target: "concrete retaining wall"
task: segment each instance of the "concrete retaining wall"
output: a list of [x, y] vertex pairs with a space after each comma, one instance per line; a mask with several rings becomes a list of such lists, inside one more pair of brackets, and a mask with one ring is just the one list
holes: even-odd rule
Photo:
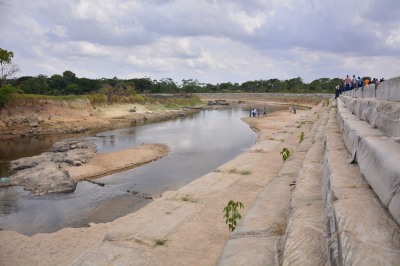
[[372, 84], [359, 88], [349, 91], [343, 93], [344, 95], [353, 97], [354, 98], [375, 98], [378, 100], [397, 102], [400, 102], [400, 77], [396, 77], [378, 84]]
[[358, 162], [360, 170], [382, 203], [387, 208], [399, 225], [400, 223], [400, 111], [400, 77], [383, 82], [377, 86], [371, 85], [346, 92], [338, 100], [338, 107], [337, 120], [346, 146], [353, 156], [353, 159]]

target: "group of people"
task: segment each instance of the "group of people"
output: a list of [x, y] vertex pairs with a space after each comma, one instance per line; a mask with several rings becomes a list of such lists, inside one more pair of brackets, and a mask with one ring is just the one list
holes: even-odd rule
[[354, 74], [352, 78], [351, 78], [347, 75], [342, 84], [337, 85], [335, 89], [335, 99], [344, 91], [349, 91], [356, 88], [366, 86], [370, 84], [379, 84], [379, 83], [384, 81], [384, 77], [379, 80], [375, 78], [373, 78], [370, 82], [370, 79], [366, 78], [364, 80], [359, 77], [357, 79]]
[[[261, 115], [261, 109], [257, 108], [251, 108], [250, 106], [250, 111], [249, 116], [252, 117], [260, 117]], [[266, 109], [264, 106], [263, 112], [263, 116], [266, 117]]]

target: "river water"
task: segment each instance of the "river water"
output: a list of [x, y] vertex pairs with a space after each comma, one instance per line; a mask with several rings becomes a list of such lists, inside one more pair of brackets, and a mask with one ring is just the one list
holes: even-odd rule
[[[176, 190], [199, 177], [215, 170], [221, 165], [235, 157], [250, 147], [258, 136], [240, 118], [250, 115], [248, 109], [240, 105], [219, 110], [205, 110], [193, 115], [157, 123], [117, 129], [79, 138], [88, 141], [94, 141], [97, 145], [99, 152], [109, 152], [137, 146], [143, 143], [165, 143], [171, 148], [168, 155], [159, 160], [137, 168], [99, 178], [95, 181], [105, 183], [104, 187], [86, 181], [78, 183], [76, 190], [72, 193], [35, 196], [19, 187], [0, 188], [0, 228], [6, 230], [13, 230], [28, 235], [44, 232], [53, 232], [65, 227], [80, 227], [87, 226], [91, 222], [97, 223], [113, 221], [117, 218], [137, 210], [149, 203], [151, 200], [132, 194], [128, 190], [150, 195], [154, 198], [158, 197], [167, 190]], [[49, 136], [38, 138], [25, 138], [14, 143], [10, 141], [0, 144], [0, 170], [2, 175], [6, 175], [8, 161], [22, 157], [38, 154], [50, 148], [52, 143], [60, 140], [60, 136], [54, 137]], [[268, 113], [284, 108], [277, 106], [266, 106]]]

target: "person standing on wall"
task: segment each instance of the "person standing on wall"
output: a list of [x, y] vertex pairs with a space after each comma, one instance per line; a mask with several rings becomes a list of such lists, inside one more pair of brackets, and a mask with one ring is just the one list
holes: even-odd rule
[[344, 91], [348, 91], [350, 90], [350, 86], [351, 80], [349, 76], [347, 75], [345, 79], [344, 80], [344, 87], [345, 85]]
[[354, 89], [358, 87], [358, 81], [355, 76], [354, 74], [353, 76], [352, 82], [351, 86], [352, 84], [352, 89]]

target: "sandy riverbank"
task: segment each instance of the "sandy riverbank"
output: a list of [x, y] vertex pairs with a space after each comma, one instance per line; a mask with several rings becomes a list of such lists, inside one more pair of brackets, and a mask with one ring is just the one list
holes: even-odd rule
[[159, 159], [166, 155], [169, 150], [168, 146], [163, 144], [144, 144], [137, 147], [109, 153], [98, 153], [87, 163], [80, 166], [69, 166], [64, 169], [69, 172], [71, 178], [76, 181], [80, 181], [86, 179], [93, 179], [105, 175], [109, 175], [116, 172], [125, 170], [143, 165]]
[[[279, 153], [284, 146], [294, 151], [299, 141], [298, 135], [302, 132], [307, 133], [313, 122], [310, 110], [299, 110], [298, 114], [292, 116], [288, 111], [273, 113], [264, 118], [244, 118], [243, 120], [258, 131], [259, 138], [253, 147], [213, 172], [199, 178], [178, 190], [167, 192], [140, 210], [109, 223], [101, 224], [92, 224], [87, 228], [66, 228], [52, 234], [39, 234], [29, 237], [10, 231], [0, 231], [0, 249], [1, 265], [104, 265], [108, 264], [135, 265], [215, 265], [229, 236], [229, 232], [222, 216], [222, 210], [229, 199], [240, 200], [245, 206], [243, 216], [254, 202], [258, 193], [276, 174], [283, 163]], [[156, 239], [167, 240], [166, 245], [156, 245]]]

